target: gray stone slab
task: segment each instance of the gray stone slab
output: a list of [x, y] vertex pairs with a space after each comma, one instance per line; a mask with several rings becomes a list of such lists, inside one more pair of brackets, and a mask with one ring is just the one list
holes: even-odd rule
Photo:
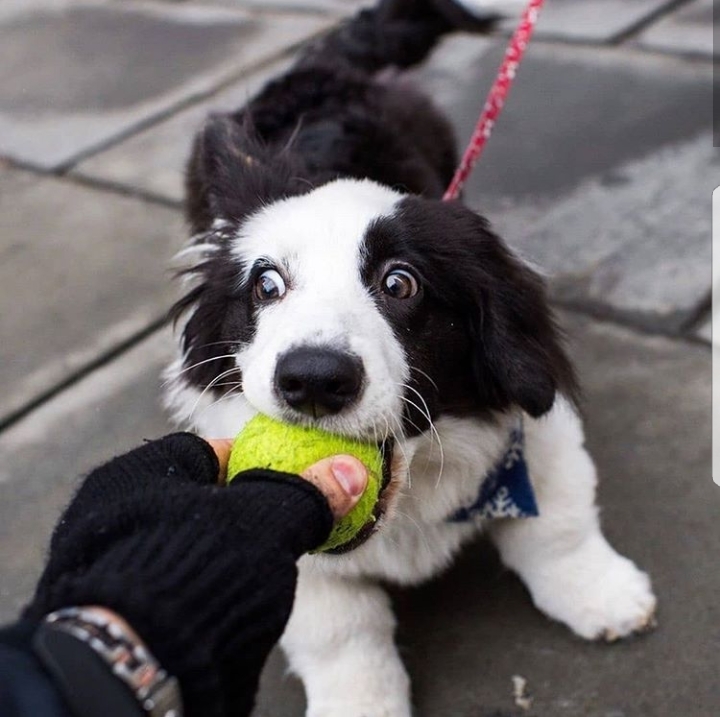
[[[533, 44], [485, 152], [467, 186], [467, 202], [485, 212], [508, 242], [549, 273], [555, 298], [638, 322], [651, 329], [679, 330], [706, 297], [710, 286], [710, 199], [718, 177], [717, 158], [712, 146], [711, 65], [620, 49], [612, 50]], [[465, 37], [446, 42], [422, 76], [425, 85], [453, 119], [462, 147], [470, 136], [502, 52], [502, 46]]]
[[221, 8], [146, 2], [85, 4], [73, 3], [71, 7], [39, 6], [36, 1], [30, 10], [0, 17], [0, 44], [7, 59], [0, 68], [0, 154], [30, 165], [53, 169], [65, 166], [85, 154], [196, 97], [209, 93], [247, 68], [281, 52], [318, 31], [326, 21], [318, 17], [276, 15], [268, 17]]
[[88, 178], [146, 192], [178, 202], [183, 198], [183, 181], [185, 164], [189, 156], [193, 137], [211, 111], [228, 111], [241, 106], [269, 79], [280, 73], [292, 61], [282, 60], [246, 77], [208, 100], [176, 114], [169, 119], [141, 132], [103, 152], [98, 153], [78, 165], [73, 172]]
[[[626, 34], [664, 8], [672, 4], [673, 0], [553, 0], [544, 6], [536, 29], [537, 37], [558, 38], [573, 41], [607, 42]], [[517, 20], [509, 20], [502, 25], [505, 30], [513, 30]]]
[[0, 421], [29, 403], [161, 318], [169, 307], [172, 295], [168, 270], [170, 259], [183, 242], [184, 230], [180, 212], [50, 178], [41, 178], [15, 170], [0, 170], [0, 302], [3, 306], [0, 333], [0, 388], [4, 397], [0, 405]]
[[0, 435], [0, 453], [3, 457], [0, 473], [0, 624], [13, 618], [25, 600], [30, 596], [43, 562], [50, 532], [81, 476], [104, 461], [139, 444], [146, 438], [158, 437], [171, 430], [160, 407], [160, 372], [167, 359], [171, 343], [169, 334], [163, 330], [125, 354], [119, 359], [93, 373]]
[[639, 45], [650, 49], [680, 53], [690, 55], [698, 55], [711, 56], [715, 53], [713, 38], [714, 31], [713, 20], [713, 0], [695, 0], [672, 14], [653, 24], [636, 39]]
[[[556, 717], [707, 717], [716, 714], [719, 697], [716, 675], [720, 580], [717, 563], [720, 546], [720, 489], [711, 480], [710, 384], [711, 372], [710, 352], [706, 347], [639, 336], [612, 326], [566, 315], [563, 320], [572, 337], [572, 353], [577, 361], [586, 389], [585, 413], [588, 442], [599, 468], [603, 524], [612, 542], [651, 573], [659, 599], [658, 629], [649, 635], [611, 645], [582, 642], [538, 613], [518, 579], [501, 568], [493, 551], [482, 542], [470, 547], [447, 574], [420, 588], [393, 594], [399, 623], [398, 642], [412, 680], [417, 717], [519, 717], [525, 715]], [[297, 681], [284, 674], [284, 661], [276, 654], [267, 667], [256, 717], [300, 717], [303, 713], [303, 692]], [[515, 706], [512, 695], [512, 676], [524, 676], [534, 703], [528, 712]]]

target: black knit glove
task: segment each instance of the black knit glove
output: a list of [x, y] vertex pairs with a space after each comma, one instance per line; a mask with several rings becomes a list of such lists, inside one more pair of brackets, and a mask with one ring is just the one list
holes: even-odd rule
[[250, 713], [262, 665], [280, 636], [290, 614], [295, 589], [297, 557], [326, 541], [334, 521], [325, 498], [314, 486], [296, 476], [263, 470], [246, 472], [227, 487], [216, 486], [219, 467], [214, 451], [204, 440], [190, 434], [173, 434], [115, 459], [90, 474], [61, 519], [52, 538], [48, 563], [24, 618], [38, 620], [51, 611], [71, 605], [102, 605], [119, 613], [137, 631], [166, 670], [180, 680], [187, 717], [237, 717]]

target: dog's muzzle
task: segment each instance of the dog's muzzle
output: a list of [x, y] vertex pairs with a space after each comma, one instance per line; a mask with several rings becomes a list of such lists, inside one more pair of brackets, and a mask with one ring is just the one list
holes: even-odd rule
[[274, 390], [279, 399], [294, 410], [316, 419], [324, 416], [336, 414], [351, 406], [359, 400], [363, 390], [365, 374], [361, 359], [354, 355], [329, 347], [306, 347], [293, 348], [281, 355], [277, 362], [274, 378]]

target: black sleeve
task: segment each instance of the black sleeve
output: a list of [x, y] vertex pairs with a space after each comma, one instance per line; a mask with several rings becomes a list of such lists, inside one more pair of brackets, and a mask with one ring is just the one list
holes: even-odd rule
[[226, 487], [216, 486], [217, 462], [207, 443], [189, 434], [177, 434], [146, 445], [91, 473], [61, 520], [52, 539], [49, 561], [36, 593], [24, 616], [35, 622], [51, 611], [69, 605], [101, 604], [121, 614], [141, 636], [162, 666], [180, 680], [187, 717], [241, 717], [251, 712], [261, 669], [269, 652], [282, 633], [292, 607], [297, 577], [296, 558], [323, 543], [332, 528], [333, 518], [324, 496], [313, 485], [293, 475], [264, 470], [247, 471]]
[[47, 673], [31, 648], [31, 642], [36, 626], [30, 622], [20, 622], [13, 626], [0, 630], [0, 714], [4, 717], [72, 717]]

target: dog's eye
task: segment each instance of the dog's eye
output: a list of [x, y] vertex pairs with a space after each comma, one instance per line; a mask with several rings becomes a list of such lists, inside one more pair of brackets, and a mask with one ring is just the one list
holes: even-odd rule
[[286, 292], [286, 285], [282, 277], [279, 272], [273, 269], [269, 269], [262, 272], [256, 279], [254, 289], [256, 297], [261, 301], [269, 301], [281, 298]]
[[382, 291], [387, 295], [395, 299], [406, 299], [411, 298], [417, 294], [419, 289], [419, 285], [417, 279], [408, 271], [403, 269], [395, 268], [387, 273], [382, 280]]

